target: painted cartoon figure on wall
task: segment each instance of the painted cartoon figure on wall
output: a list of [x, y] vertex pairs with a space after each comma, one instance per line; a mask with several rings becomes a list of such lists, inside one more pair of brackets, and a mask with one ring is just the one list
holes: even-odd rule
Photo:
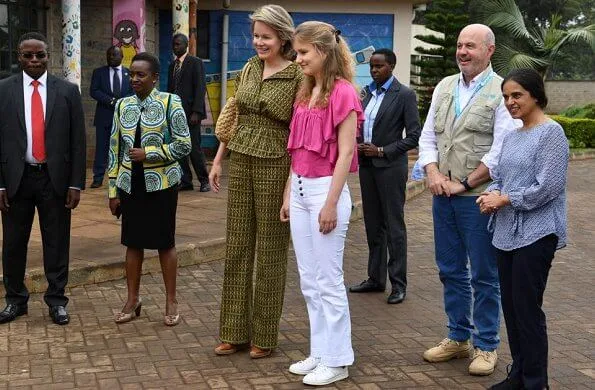
[[137, 41], [140, 37], [139, 30], [135, 22], [126, 18], [117, 23], [114, 29], [114, 38], [118, 41], [116, 45], [121, 49], [123, 55], [122, 66], [129, 67], [132, 59], [137, 53], [138, 48]]

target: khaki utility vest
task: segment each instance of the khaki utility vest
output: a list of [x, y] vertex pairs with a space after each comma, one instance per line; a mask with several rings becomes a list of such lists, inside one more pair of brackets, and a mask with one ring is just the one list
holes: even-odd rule
[[[454, 180], [461, 180], [468, 175], [479, 166], [482, 157], [490, 150], [493, 140], [493, 132], [496, 110], [502, 99], [501, 84], [503, 79], [492, 71], [491, 65], [478, 77], [479, 82], [488, 75], [493, 74], [481, 89], [477, 91], [457, 119], [455, 112], [455, 89], [459, 83], [460, 74], [455, 74], [446, 78], [440, 83], [435, 107], [434, 122], [434, 129], [437, 138], [438, 154], [438, 164], [440, 172]], [[465, 192], [460, 195], [476, 195], [484, 191], [489, 182]]]

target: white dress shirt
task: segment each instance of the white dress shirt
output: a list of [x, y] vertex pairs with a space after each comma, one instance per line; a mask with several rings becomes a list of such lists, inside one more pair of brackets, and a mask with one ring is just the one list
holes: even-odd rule
[[[505, 135], [516, 128], [522, 126], [522, 122], [511, 117], [502, 99], [495, 112], [493, 138], [493, 142], [489, 152], [484, 155], [481, 160], [490, 171], [498, 164], [502, 143]], [[442, 81], [437, 86], [432, 97], [431, 105], [419, 140], [419, 164], [423, 167], [431, 163], [438, 163], [438, 158], [437, 138], [434, 129], [434, 117], [436, 110], [436, 98], [441, 87]], [[477, 83], [481, 81], [485, 70], [470, 81], [469, 85], [465, 84], [462, 73], [459, 74], [459, 101], [460, 107], [464, 108], [473, 103], [474, 94]]]
[[114, 68], [110, 67], [109, 68], [109, 73], [110, 87], [112, 92], [114, 91], [113, 84], [113, 77], [116, 69], [117, 69], [120, 81], [120, 90], [122, 90], [122, 84], [123, 76], [122, 67], [121, 65]]
[[[43, 163], [46, 161], [39, 161], [34, 158], [32, 152], [32, 122], [31, 113], [32, 109], [31, 102], [34, 89], [32, 82], [34, 79], [30, 77], [27, 73], [23, 72], [23, 87], [24, 97], [25, 119], [27, 138], [27, 146], [25, 158], [25, 162], [33, 164]], [[44, 124], [45, 122], [47, 94], [47, 71], [36, 80], [39, 81], [38, 91], [41, 97], [44, 117]]]

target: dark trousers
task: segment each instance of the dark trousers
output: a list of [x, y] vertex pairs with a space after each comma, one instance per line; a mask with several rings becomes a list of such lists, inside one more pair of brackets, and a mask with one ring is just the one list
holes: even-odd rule
[[28, 243], [36, 207], [38, 213], [42, 239], [44, 269], [48, 285], [44, 298], [47, 306], [66, 305], [69, 299], [64, 294], [68, 276], [71, 211], [65, 207], [66, 200], [64, 195], [57, 194], [52, 185], [46, 168], [39, 170], [26, 166], [20, 186], [15, 196], [9, 199], [9, 210], [2, 213], [3, 242], [2, 253], [3, 281], [6, 292], [6, 303], [23, 304], [28, 303], [29, 293], [24, 283]]
[[558, 239], [556, 235], [551, 234], [527, 246], [510, 251], [497, 250], [497, 256], [501, 293], [502, 308], [505, 320], [513, 363], [510, 377], [521, 378], [525, 389], [544, 389], [548, 384], [547, 364], [548, 356], [548, 344], [545, 314], [542, 309], [543, 295]]
[[[406, 163], [382, 168], [361, 164], [359, 172], [365, 226], [369, 250], [368, 269], [368, 277], [380, 287], [385, 287], [387, 271], [392, 287], [392, 291], [406, 291], [407, 281], [407, 242], [406, 227], [404, 219], [404, 209], [408, 168]], [[387, 247], [389, 258], [387, 263]]]
[[189, 159], [201, 185], [209, 182], [207, 168], [206, 170], [205, 156], [201, 148], [200, 122], [196, 125], [189, 125], [191, 140], [191, 146], [192, 148], [189, 156], [182, 158], [179, 162], [181, 166], [183, 174], [181, 180], [181, 185], [192, 185], [192, 173], [188, 161]]
[[96, 126], [96, 140], [95, 157], [93, 167], [93, 182], [101, 182], [104, 176], [108, 160], [108, 154], [110, 138], [111, 129], [111, 125], [109, 126]]

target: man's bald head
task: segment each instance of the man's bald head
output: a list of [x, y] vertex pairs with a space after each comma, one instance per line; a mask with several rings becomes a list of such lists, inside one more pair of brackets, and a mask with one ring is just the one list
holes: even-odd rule
[[460, 33], [457, 42], [456, 61], [467, 83], [487, 68], [490, 62], [491, 57], [495, 50], [495, 37], [493, 32], [488, 26], [481, 24], [472, 24], [463, 28]]

